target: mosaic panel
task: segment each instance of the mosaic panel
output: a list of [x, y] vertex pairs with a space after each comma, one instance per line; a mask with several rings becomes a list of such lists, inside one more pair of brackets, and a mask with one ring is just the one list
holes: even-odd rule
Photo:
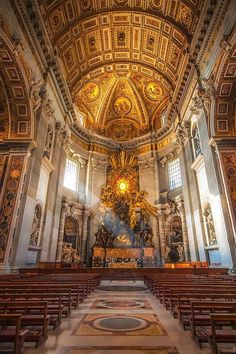
[[4, 193], [3, 198], [2, 206], [0, 216], [0, 263], [4, 263], [5, 254], [10, 234], [10, 231], [15, 209], [20, 182], [23, 168], [24, 160], [24, 156], [11, 156], [9, 160], [9, 167], [6, 186]]
[[234, 216], [236, 219], [236, 152], [221, 152], [221, 158], [223, 167], [223, 171], [225, 178], [226, 185], [228, 190], [229, 196], [231, 200]]

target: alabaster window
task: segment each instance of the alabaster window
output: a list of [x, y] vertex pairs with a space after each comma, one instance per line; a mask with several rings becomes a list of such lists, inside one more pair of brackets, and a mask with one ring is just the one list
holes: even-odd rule
[[73, 160], [68, 158], [66, 161], [65, 171], [64, 178], [64, 186], [69, 189], [76, 191], [77, 190], [78, 174], [78, 166], [77, 162], [73, 161]]
[[201, 152], [201, 148], [200, 137], [198, 128], [197, 124], [194, 124], [192, 128], [192, 142], [193, 150], [195, 158], [199, 157], [198, 156]]
[[180, 167], [179, 159], [175, 159], [168, 163], [168, 170], [169, 188], [171, 190], [173, 190], [182, 186], [181, 172]]

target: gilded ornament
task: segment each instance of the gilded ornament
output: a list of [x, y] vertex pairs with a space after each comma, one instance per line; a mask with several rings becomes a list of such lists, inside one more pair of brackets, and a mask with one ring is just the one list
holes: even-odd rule
[[99, 86], [95, 83], [94, 82], [90, 82], [90, 83], [85, 84], [82, 90], [81, 91], [81, 95], [86, 99], [91, 102], [96, 100], [99, 96], [100, 92]]
[[152, 100], [161, 100], [162, 96], [162, 90], [158, 84], [154, 82], [149, 82], [146, 86], [145, 91], [148, 98]]
[[188, 28], [191, 26], [192, 20], [192, 14], [189, 10], [188, 8], [184, 7], [181, 11], [180, 16], [180, 20], [183, 25]]
[[131, 104], [130, 100], [126, 97], [124, 96], [120, 96], [114, 101], [114, 105], [113, 106], [114, 110], [118, 115], [123, 116], [129, 113], [131, 109]]
[[13, 169], [15, 170], [12, 170], [10, 174], [11, 178], [15, 178], [15, 179], [19, 177], [20, 175], [20, 171], [17, 169]]

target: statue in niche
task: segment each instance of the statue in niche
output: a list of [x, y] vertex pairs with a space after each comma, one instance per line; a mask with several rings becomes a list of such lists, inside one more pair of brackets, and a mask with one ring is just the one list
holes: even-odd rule
[[177, 249], [179, 256], [179, 262], [184, 262], [185, 260], [184, 247], [182, 243], [179, 243], [177, 247]]
[[195, 124], [195, 126], [193, 128], [192, 133], [193, 145], [195, 156], [196, 158], [201, 152], [201, 148], [199, 132], [197, 124]]
[[171, 246], [171, 248], [168, 254], [168, 258], [169, 258], [171, 263], [176, 263], [180, 261], [180, 258], [179, 253], [177, 249], [178, 246]]
[[204, 209], [203, 215], [204, 217], [207, 230], [208, 239], [209, 245], [216, 245], [217, 243], [216, 235], [215, 230], [214, 223], [212, 215], [211, 207], [208, 203]]
[[152, 242], [153, 236], [153, 232], [151, 226], [147, 223], [146, 223], [143, 230], [139, 233], [140, 241], [140, 246], [149, 247], [154, 247]]
[[41, 223], [41, 219], [42, 211], [40, 203], [35, 206], [34, 215], [32, 228], [32, 232], [31, 232], [29, 245], [32, 246], [37, 246], [38, 244], [39, 237], [40, 233]]
[[182, 229], [181, 218], [179, 216], [175, 216], [171, 224], [170, 231], [170, 244], [178, 242], [182, 242]]
[[63, 242], [62, 253], [62, 262], [65, 263], [79, 263], [81, 262], [81, 258], [80, 257], [77, 253], [76, 249], [73, 248], [71, 243]]
[[49, 159], [50, 159], [52, 150], [53, 142], [54, 133], [53, 128], [51, 124], [48, 124], [46, 140], [44, 150], [44, 156], [45, 156]]

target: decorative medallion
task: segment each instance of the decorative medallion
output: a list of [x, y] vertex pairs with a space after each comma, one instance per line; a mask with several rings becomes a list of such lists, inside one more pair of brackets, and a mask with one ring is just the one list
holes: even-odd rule
[[80, 5], [82, 12], [86, 13], [87, 12], [91, 10], [92, 8], [92, 1], [90, 0], [81, 0], [81, 4]]
[[146, 94], [149, 99], [154, 100], [161, 100], [162, 96], [162, 90], [158, 84], [154, 82], [150, 82], [146, 85], [145, 90]]
[[119, 96], [114, 102], [114, 104], [113, 106], [114, 110], [118, 115], [123, 116], [124, 116], [130, 112], [132, 106], [130, 101], [127, 97], [123, 96]]
[[85, 85], [81, 92], [82, 96], [87, 99], [87, 100], [91, 102], [96, 100], [99, 96], [100, 92], [99, 86], [95, 83], [93, 82], [92, 82], [85, 84]]

